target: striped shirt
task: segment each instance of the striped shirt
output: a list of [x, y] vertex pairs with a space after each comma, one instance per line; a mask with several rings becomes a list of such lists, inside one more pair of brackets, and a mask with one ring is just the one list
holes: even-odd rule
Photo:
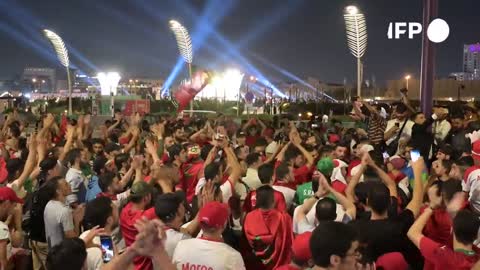
[[384, 137], [384, 132], [386, 127], [386, 123], [385, 119], [378, 114], [377, 113], [373, 113], [367, 118], [369, 118], [368, 133], [368, 139], [370, 140], [371, 144], [379, 144], [383, 141]]

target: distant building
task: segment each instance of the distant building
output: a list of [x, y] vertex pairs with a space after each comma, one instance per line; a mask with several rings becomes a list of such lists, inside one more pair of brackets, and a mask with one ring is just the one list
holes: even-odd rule
[[41, 92], [45, 92], [45, 93], [53, 91], [56, 87], [56, 73], [55, 69], [49, 68], [44, 68], [28, 67], [24, 69], [21, 79], [22, 88], [27, 91], [29, 87], [31, 92], [36, 92], [34, 91]]
[[[451, 100], [449, 101], [457, 100], [459, 94], [462, 101], [472, 101], [478, 98], [478, 94], [480, 91], [480, 80], [468, 80], [462, 81], [451, 79], [439, 79], [434, 81], [433, 89], [432, 93], [435, 100]], [[400, 99], [400, 89], [405, 88], [405, 80], [393, 80], [387, 81], [387, 90], [381, 97], [392, 99]], [[411, 100], [419, 100], [421, 96], [420, 89], [420, 80], [417, 78], [411, 78], [409, 81], [408, 95]]]
[[480, 80], [480, 43], [475, 44], [468, 44], [464, 45], [463, 52], [463, 67], [462, 72], [455, 72], [450, 74], [448, 78], [459, 81], [463, 81]]
[[479, 71], [480, 67], [480, 43], [476, 43], [478, 44], [472, 44], [464, 45], [463, 54], [463, 72], [470, 73], [475, 73]]
[[156, 99], [156, 97], [160, 96], [161, 89], [163, 88], [164, 83], [164, 79], [140, 78], [128, 78], [122, 79], [119, 83], [118, 88], [118, 92], [117, 90], [118, 95], [136, 95], [140, 96], [145, 99]]

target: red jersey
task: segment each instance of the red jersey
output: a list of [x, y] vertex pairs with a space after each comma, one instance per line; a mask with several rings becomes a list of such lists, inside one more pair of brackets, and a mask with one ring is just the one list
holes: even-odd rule
[[117, 199], [117, 195], [115, 194], [110, 194], [106, 192], [102, 192], [98, 194], [97, 193], [97, 198], [102, 197], [107, 197], [111, 199], [112, 201], [116, 201]]
[[353, 160], [349, 163], [349, 165], [347, 169], [347, 175], [345, 176], [350, 177], [352, 176], [351, 173], [352, 169], [361, 164], [361, 160], [357, 159]]
[[[298, 168], [295, 168], [294, 170], [295, 184], [298, 185], [300, 185], [310, 181], [311, 180], [314, 169], [314, 167], [309, 167], [306, 165], [303, 166]], [[297, 187], [293, 188], [296, 189], [296, 188]]]
[[245, 144], [250, 147], [253, 147], [256, 141], [260, 136], [259, 135], [253, 136], [248, 136], [250, 135], [246, 136], [246, 139]]
[[[294, 174], [295, 181], [292, 183], [291, 188], [295, 190], [297, 186], [305, 183], [311, 181], [312, 177], [315, 167], [313, 166], [309, 168], [306, 164], [303, 166], [298, 168], [294, 168], [293, 172]], [[282, 162], [277, 160], [275, 164], [275, 170]], [[276, 176], [273, 177], [276, 179]]]
[[[428, 221], [423, 231], [424, 235], [434, 241], [440, 244], [445, 245], [449, 244], [451, 241], [452, 235], [451, 231], [452, 227], [452, 221], [450, 216], [445, 209], [435, 209], [431, 217]], [[421, 212], [422, 214], [426, 207], [421, 208]]]
[[[248, 213], [254, 210], [256, 205], [256, 191], [254, 190], [247, 194], [243, 207], [243, 210], [247, 213]], [[280, 192], [276, 190], [274, 190], [274, 195], [275, 209], [276, 209], [282, 212], [287, 212], [287, 208], [285, 199], [283, 193]]]
[[[130, 201], [122, 210], [120, 216], [120, 226], [123, 238], [127, 247], [133, 244], [138, 233], [138, 232], [134, 225], [139, 218], [145, 217], [150, 220], [156, 218], [155, 210], [153, 207], [146, 210], [141, 211], [132, 209], [133, 204]], [[138, 256], [134, 258], [135, 270], [153, 270], [153, 264], [151, 258]]]
[[434, 241], [427, 237], [423, 237], [420, 241], [420, 249], [421, 253], [425, 259], [425, 261], [431, 263], [432, 265], [430, 269], [435, 270], [441, 270], [445, 269], [454, 270], [464, 270], [471, 269], [473, 265], [477, 262], [479, 257], [476, 252], [472, 251], [455, 251], [450, 248], [440, 244]]
[[183, 182], [180, 182], [182, 186], [182, 190], [184, 190], [186, 194], [186, 198], [188, 203], [191, 203], [195, 194], [195, 189], [197, 185], [199, 179], [198, 177], [199, 173], [203, 170], [204, 165], [204, 161], [197, 161], [195, 162], [182, 164], [182, 169], [180, 170], [184, 172]]

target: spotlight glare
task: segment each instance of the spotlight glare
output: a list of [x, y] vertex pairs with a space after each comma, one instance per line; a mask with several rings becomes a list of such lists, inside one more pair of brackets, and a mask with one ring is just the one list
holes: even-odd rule
[[358, 13], [358, 8], [356, 6], [350, 5], [352, 6], [347, 6], [345, 10], [346, 12], [347, 13], [351, 15], [359, 14]]

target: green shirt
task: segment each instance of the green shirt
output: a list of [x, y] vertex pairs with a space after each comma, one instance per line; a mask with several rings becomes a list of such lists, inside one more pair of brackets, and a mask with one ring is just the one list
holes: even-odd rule
[[[297, 205], [299, 205], [303, 204], [304, 200], [314, 196], [314, 193], [312, 189], [312, 182], [308, 182], [301, 185], [297, 186], [296, 195], [295, 194], [296, 201], [295, 201]], [[335, 196], [331, 193], [326, 197], [329, 197], [336, 201], [337, 201]]]
[[308, 182], [301, 185], [297, 186], [296, 195], [297, 201], [295, 202], [299, 205], [303, 204], [304, 200], [305, 200], [313, 196], [314, 194], [313, 190], [312, 189], [312, 182]]

